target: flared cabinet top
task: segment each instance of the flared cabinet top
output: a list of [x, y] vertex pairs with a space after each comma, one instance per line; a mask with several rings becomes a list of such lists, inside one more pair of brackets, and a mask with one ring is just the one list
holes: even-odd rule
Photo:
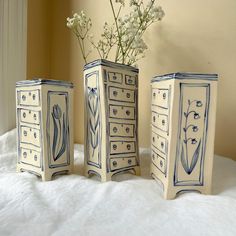
[[158, 82], [166, 80], [176, 79], [183, 80], [187, 79], [199, 80], [206, 80], [217, 81], [218, 79], [218, 75], [216, 74], [208, 74], [196, 73], [178, 72], [176, 73], [172, 73], [158, 76], [154, 76], [152, 80], [151, 79], [152, 84], [154, 82]]
[[16, 82], [16, 87], [24, 87], [31, 86], [46, 85], [61, 86], [69, 88], [74, 88], [73, 83], [66, 81], [55, 80], [51, 80], [39, 78], [40, 79], [26, 80]]
[[84, 70], [87, 70], [97, 66], [104, 66], [114, 68], [119, 68], [119, 69], [131, 71], [137, 73], [139, 72], [139, 69], [132, 66], [127, 65], [123, 64], [110, 61], [103, 59], [100, 59], [93, 61], [89, 63], [84, 66]]

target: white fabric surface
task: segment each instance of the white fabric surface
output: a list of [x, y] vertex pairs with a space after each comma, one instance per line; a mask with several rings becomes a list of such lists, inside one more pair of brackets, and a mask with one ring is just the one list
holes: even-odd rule
[[115, 181], [104, 183], [100, 183], [96, 177], [88, 179], [82, 176], [83, 170], [83, 154], [81, 145], [75, 145], [75, 170], [73, 175], [59, 176], [49, 182], [44, 182], [30, 173], [15, 173], [16, 157], [16, 131], [14, 130], [0, 137], [0, 235], [25, 235], [29, 236], [60, 235], [66, 236], [75, 235], [136, 235], [218, 235], [236, 235], [236, 162], [217, 156], [215, 158], [213, 176], [213, 196], [207, 196], [196, 193], [184, 193], [174, 200], [165, 201], [162, 197], [162, 188], [148, 176], [150, 161], [149, 150], [141, 150], [141, 164], [142, 176], [138, 177], [130, 174], [117, 175]]

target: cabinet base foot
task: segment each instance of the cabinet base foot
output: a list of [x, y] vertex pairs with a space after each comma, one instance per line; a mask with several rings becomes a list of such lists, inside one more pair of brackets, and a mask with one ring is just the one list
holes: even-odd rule
[[99, 172], [91, 168], [92, 169], [87, 168], [84, 173], [84, 176], [89, 178], [89, 177], [93, 175], [97, 175], [100, 179], [101, 182], [105, 182], [112, 181], [112, 178], [113, 176], [125, 173], [129, 173], [129, 172], [139, 176], [141, 174], [140, 171], [140, 167], [138, 166], [130, 168], [125, 169], [125, 168], [121, 170], [113, 172], [106, 173], [102, 172], [104, 170], [100, 170]]
[[187, 193], [196, 192], [201, 194], [210, 195], [211, 193], [211, 191], [203, 189], [202, 190], [197, 188], [191, 188], [191, 185], [189, 189], [182, 189], [174, 190], [176, 189], [171, 189], [167, 191], [164, 191], [164, 197], [167, 201], [168, 200], [174, 199], [182, 194]]

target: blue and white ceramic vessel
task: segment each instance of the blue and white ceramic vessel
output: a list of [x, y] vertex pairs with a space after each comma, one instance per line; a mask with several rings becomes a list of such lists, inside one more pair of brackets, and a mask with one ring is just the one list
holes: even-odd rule
[[209, 194], [211, 189], [212, 170], [213, 164], [216, 108], [217, 86], [217, 74], [174, 73], [161, 76], [157, 76], [153, 78], [151, 83], [152, 89], [152, 103], [151, 107], [152, 111], [152, 131], [151, 140], [152, 156], [151, 173], [153, 177], [162, 183], [164, 190], [164, 195], [166, 199], [172, 199], [179, 193], [185, 191], [200, 191], [198, 192]]
[[60, 173], [71, 172], [73, 165], [73, 111], [73, 86], [70, 82], [52, 80], [39, 79], [35, 80], [29, 80], [17, 82], [16, 87], [17, 118], [18, 140], [18, 152], [17, 171], [27, 171], [42, 177], [42, 180], [51, 180], [52, 176]]
[[112, 176], [127, 171], [131, 171], [136, 174], [139, 174], [138, 144], [138, 69], [132, 67], [104, 60], [97, 60], [84, 66], [84, 80], [85, 102], [85, 175], [95, 174], [101, 177], [101, 181], [110, 181]]

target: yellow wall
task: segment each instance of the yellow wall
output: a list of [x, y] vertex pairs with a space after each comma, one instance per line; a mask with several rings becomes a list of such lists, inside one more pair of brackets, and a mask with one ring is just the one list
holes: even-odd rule
[[27, 57], [27, 79], [31, 79], [34, 77], [50, 77], [50, 44], [51, 36], [50, 25], [48, 20], [50, 15], [50, 6], [48, 0], [29, 0], [28, 3], [28, 33]]
[[[145, 39], [149, 47], [146, 58], [139, 62], [140, 74], [140, 87], [139, 122], [140, 146], [149, 146], [150, 122], [150, 79], [153, 75], [181, 71], [185, 71], [213, 73], [219, 73], [219, 83], [216, 130], [215, 153], [227, 156], [236, 160], [236, 126], [235, 122], [236, 112], [236, 80], [234, 76], [234, 70], [236, 66], [236, 0], [228, 0], [160, 0], [159, 2], [163, 7], [167, 15], [160, 24], [153, 25], [145, 35]], [[99, 33], [105, 20], [112, 21], [108, 0], [54, 0], [50, 1], [44, 0], [29, 0], [29, 16], [28, 21], [29, 25], [28, 42], [28, 79], [34, 76], [50, 76], [51, 78], [69, 80], [75, 84], [75, 142], [83, 143], [83, 86], [82, 71], [83, 63], [76, 39], [65, 26], [65, 18], [73, 12], [83, 9], [90, 15], [94, 23], [93, 27], [96, 34]], [[97, 55], [93, 53], [89, 59], [96, 59]]]

